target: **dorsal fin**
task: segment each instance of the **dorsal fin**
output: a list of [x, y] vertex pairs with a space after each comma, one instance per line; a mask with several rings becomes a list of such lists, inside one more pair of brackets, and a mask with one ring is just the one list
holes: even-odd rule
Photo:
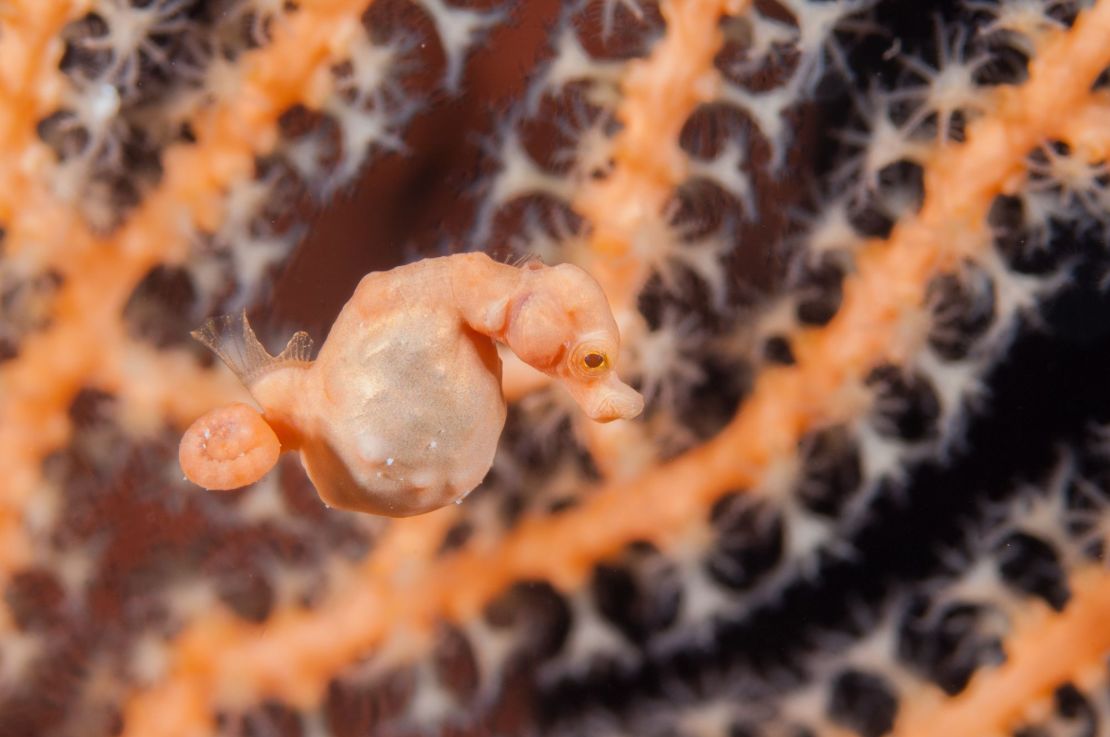
[[311, 356], [313, 345], [313, 340], [306, 331], [298, 331], [289, 339], [285, 347], [275, 360], [284, 363], [290, 362], [297, 363], [306, 363], [312, 360]]
[[208, 319], [202, 326], [191, 333], [192, 337], [213, 351], [239, 378], [244, 385], [248, 386], [262, 376], [271, 371], [289, 365], [304, 364], [311, 361], [312, 339], [305, 331], [299, 331], [293, 335], [282, 352], [276, 357], [270, 355], [258, 339], [250, 325], [245, 310], [237, 315], [225, 315]]

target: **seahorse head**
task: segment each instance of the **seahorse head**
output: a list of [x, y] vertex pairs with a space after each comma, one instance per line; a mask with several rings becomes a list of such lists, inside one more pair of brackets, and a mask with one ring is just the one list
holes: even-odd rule
[[599, 284], [584, 270], [569, 264], [548, 267], [538, 263], [526, 264], [521, 290], [511, 307], [506, 334], [508, 346], [525, 362], [559, 380], [591, 419], [602, 422], [635, 417], [643, 410], [643, 397], [619, 378], [615, 369], [620, 350], [620, 334], [605, 295]]

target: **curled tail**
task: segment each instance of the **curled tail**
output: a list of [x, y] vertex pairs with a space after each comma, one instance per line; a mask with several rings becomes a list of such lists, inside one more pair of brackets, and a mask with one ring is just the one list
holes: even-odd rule
[[179, 449], [179, 463], [187, 478], [201, 487], [211, 490], [228, 490], [243, 487], [261, 479], [276, 463], [281, 451], [281, 445], [274, 431], [258, 412], [245, 404], [235, 403], [209, 412], [193, 423], [182, 438]]
[[245, 310], [237, 315], [226, 315], [208, 319], [201, 327], [191, 333], [192, 337], [213, 351], [239, 378], [244, 385], [248, 386], [262, 376], [271, 371], [289, 365], [301, 365], [311, 362], [312, 339], [305, 331], [299, 331], [293, 335], [282, 352], [272, 357], [258, 339], [250, 325]]

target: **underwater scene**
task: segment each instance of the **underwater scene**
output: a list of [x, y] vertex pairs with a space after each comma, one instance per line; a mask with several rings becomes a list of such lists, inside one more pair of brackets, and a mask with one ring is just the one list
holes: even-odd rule
[[1101, 737], [1110, 726], [1110, 0], [0, 0], [0, 737]]

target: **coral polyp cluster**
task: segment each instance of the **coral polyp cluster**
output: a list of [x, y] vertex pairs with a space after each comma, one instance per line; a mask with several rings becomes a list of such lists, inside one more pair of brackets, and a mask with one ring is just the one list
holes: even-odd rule
[[[1110, 579], [1106, 576], [1110, 327], [1106, 290], [1110, 228], [1110, 4], [1104, 0], [593, 0], [507, 4], [437, 0], [8, 0], [0, 19], [0, 735], [685, 735], [1025, 735], [1105, 732]], [[465, 503], [409, 520], [389, 520], [324, 508], [294, 460], [239, 493], [205, 494], [183, 481], [176, 459], [181, 431], [211, 407], [250, 399], [187, 335], [209, 315], [248, 310], [265, 343], [303, 327], [319, 341], [364, 272], [464, 249], [582, 266], [602, 284], [623, 335], [620, 364], [649, 402], [641, 419], [601, 426], [588, 422], [558, 385], [507, 361], [508, 422], [491, 473]]]

